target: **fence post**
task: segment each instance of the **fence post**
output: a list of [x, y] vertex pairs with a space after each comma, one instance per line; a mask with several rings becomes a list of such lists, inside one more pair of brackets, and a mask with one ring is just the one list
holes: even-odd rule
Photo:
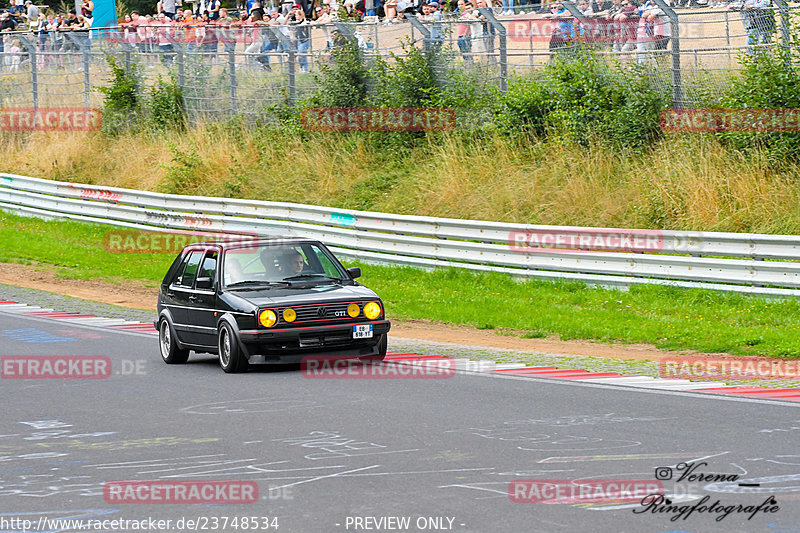
[[790, 25], [788, 6], [785, 0], [774, 0], [775, 5], [777, 5], [781, 20], [781, 35], [783, 47], [787, 53], [790, 51], [791, 44]]
[[36, 42], [35, 40], [31, 40], [25, 35], [17, 35], [17, 37], [27, 50], [30, 59], [32, 94], [32, 103], [34, 110], [38, 109], [39, 100], [38, 79], [38, 72]]
[[228, 64], [230, 88], [230, 95], [231, 115], [235, 115], [237, 111], [237, 86], [236, 65], [235, 50], [228, 50]]
[[420, 21], [419, 22], [418, 16], [406, 15], [412, 27], [412, 32], [414, 28], [415, 29], [419, 30], [422, 35], [423, 47], [427, 53], [431, 44], [430, 37], [431, 34], [429, 29]]
[[501, 92], [506, 92], [508, 87], [508, 70], [507, 47], [507, 32], [505, 26], [496, 19], [491, 9], [487, 8], [481, 8], [479, 10], [496, 31], [499, 38], [500, 88]]
[[679, 108], [683, 106], [681, 71], [680, 42], [680, 34], [678, 16], [676, 12], [663, 0], [653, 0], [670, 19], [671, 32], [672, 72], [672, 100], [673, 108]]
[[88, 32], [78, 32], [82, 34], [86, 33], [86, 38], [80, 38], [72, 33], [66, 32], [65, 37], [73, 42], [77, 46], [81, 53], [83, 70], [84, 86], [84, 108], [87, 109], [90, 107], [91, 99], [90, 59], [90, 49], [84, 39], [88, 39]]

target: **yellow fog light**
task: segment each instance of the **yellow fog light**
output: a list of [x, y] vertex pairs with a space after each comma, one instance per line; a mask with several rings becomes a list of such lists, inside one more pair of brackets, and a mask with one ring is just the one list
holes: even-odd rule
[[379, 317], [381, 313], [381, 309], [380, 305], [376, 302], [368, 302], [364, 307], [364, 315], [369, 319], [375, 319]]
[[294, 322], [296, 318], [296, 313], [292, 308], [288, 308], [283, 311], [282, 317], [283, 316], [284, 321], [289, 322]]
[[352, 318], [354, 318], [358, 317], [360, 313], [360, 309], [359, 305], [355, 303], [352, 303], [348, 306], [347, 311], [348, 315]]
[[276, 314], [273, 310], [265, 310], [260, 312], [259, 317], [259, 323], [263, 326], [268, 328], [274, 326], [277, 322], [278, 318]]

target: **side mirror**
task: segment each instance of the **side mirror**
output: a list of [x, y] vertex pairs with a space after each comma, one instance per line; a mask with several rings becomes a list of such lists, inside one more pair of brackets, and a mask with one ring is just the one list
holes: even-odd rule
[[196, 281], [196, 289], [209, 289], [209, 290], [213, 288], [213, 281], [211, 277], [199, 277]]
[[347, 269], [347, 272], [353, 280], [354, 279], [360, 277], [362, 275], [360, 267], [352, 267]]

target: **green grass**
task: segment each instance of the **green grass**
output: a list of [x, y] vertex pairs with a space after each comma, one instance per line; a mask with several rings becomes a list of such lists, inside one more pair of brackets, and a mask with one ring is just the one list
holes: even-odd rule
[[[660, 348], [800, 359], [800, 302], [794, 299], [775, 300], [695, 289], [691, 290], [653, 286], [637, 286], [625, 291], [589, 287], [577, 282], [555, 283], [537, 280], [517, 281], [505, 275], [477, 273], [456, 269], [443, 269], [429, 272], [411, 268], [360, 264], [364, 274], [360, 281], [379, 293], [391, 318], [429, 319], [442, 322], [468, 325], [502, 334], [512, 334], [527, 338], [557, 336], [563, 339], [584, 339], [610, 343], [650, 343]], [[3, 245], [0, 261], [51, 265], [62, 276], [70, 278], [92, 278], [113, 281], [135, 280], [155, 287], [174, 258], [174, 254], [114, 254], [104, 251], [106, 233], [120, 231], [115, 227], [60, 221], [46, 221], [0, 213], [0, 233]]]

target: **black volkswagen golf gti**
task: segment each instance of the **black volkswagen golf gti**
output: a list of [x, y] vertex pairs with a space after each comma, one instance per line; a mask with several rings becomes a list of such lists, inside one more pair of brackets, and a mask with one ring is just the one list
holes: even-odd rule
[[158, 302], [158, 320], [154, 323], [158, 330], [162, 359], [169, 364], [179, 364], [188, 361], [189, 352], [218, 354], [221, 368], [229, 373], [246, 371], [250, 363], [298, 362], [308, 355], [384, 360], [390, 323], [385, 318], [383, 304], [374, 292], [353, 280], [362, 274], [359, 268], [345, 269], [322, 242], [302, 239], [280, 239], [232, 243], [213, 242], [188, 245], [173, 262], [161, 284]]

